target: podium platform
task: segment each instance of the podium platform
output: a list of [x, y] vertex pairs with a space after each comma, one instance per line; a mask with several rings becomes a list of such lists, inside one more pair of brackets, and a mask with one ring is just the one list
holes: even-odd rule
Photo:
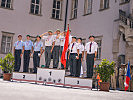
[[92, 89], [92, 79], [90, 78], [84, 78], [65, 76], [65, 70], [60, 69], [46, 68], [37, 68], [37, 74], [27, 73], [17, 72], [13, 72], [12, 79], [12, 81], [28, 82], [34, 82], [38, 84], [52, 85], [55, 86], [67, 87], [76, 88], [83, 88]]
[[21, 81], [26, 82], [36, 82], [37, 75], [35, 74], [28, 73], [18, 72], [13, 72], [12, 77], [12, 81], [19, 81], [23, 82]]
[[44, 83], [42, 84], [46, 83], [44, 84], [48, 85], [50, 84], [51, 85], [64, 85], [65, 71], [66, 70], [51, 69], [53, 68], [48, 69], [50, 68], [38, 68], [37, 71], [37, 83]]
[[85, 88], [92, 89], [92, 79], [88, 78], [84, 78], [74, 77], [65, 77], [65, 87], [79, 88]]

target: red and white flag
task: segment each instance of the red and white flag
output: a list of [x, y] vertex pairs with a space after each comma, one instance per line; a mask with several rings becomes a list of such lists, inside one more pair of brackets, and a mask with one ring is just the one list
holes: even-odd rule
[[131, 79], [130, 70], [130, 62], [128, 62], [128, 66], [127, 71], [125, 84], [125, 91], [127, 91], [129, 87], [129, 83]]

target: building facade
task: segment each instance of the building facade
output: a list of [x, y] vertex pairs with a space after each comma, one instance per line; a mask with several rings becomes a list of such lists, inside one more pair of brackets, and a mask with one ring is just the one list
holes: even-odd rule
[[[116, 63], [116, 76], [117, 74], [117, 69], [119, 65], [119, 64], [126, 63], [130, 59], [132, 65], [133, 63], [133, 1], [131, 0], [0, 0], [0, 57], [4, 57], [8, 52], [12, 52], [13, 50], [13, 45], [16, 40], [17, 42], [17, 36], [22, 33], [23, 39], [24, 42], [26, 40], [26, 36], [27, 34], [31, 35], [33, 40], [34, 40], [35, 36], [43, 33], [49, 30], [50, 29], [54, 31], [56, 31], [56, 29], [61, 29], [61, 31], [65, 30], [67, 25], [68, 24], [69, 24], [72, 31], [71, 35], [73, 36], [82, 37], [84, 43], [88, 42], [88, 38], [90, 34], [96, 36], [96, 41], [98, 44], [98, 54], [96, 64], [97, 64], [104, 58], [108, 58], [111, 62], [113, 59]], [[44, 55], [41, 59], [41, 64], [44, 64]], [[32, 57], [30, 67], [32, 67], [33, 66]], [[84, 71], [85, 69], [85, 60], [84, 62]], [[22, 72], [22, 68], [21, 66], [21, 70]]]

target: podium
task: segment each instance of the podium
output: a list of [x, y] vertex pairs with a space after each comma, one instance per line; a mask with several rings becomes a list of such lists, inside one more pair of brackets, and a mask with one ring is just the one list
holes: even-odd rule
[[13, 72], [12, 79], [12, 81], [28, 82], [34, 82], [38, 84], [42, 84], [49, 85], [65, 87], [78, 88], [83, 88], [92, 89], [92, 80], [91, 78], [87, 78], [71, 77], [66, 77], [65, 74], [65, 70], [60, 69], [44, 68], [37, 68], [37, 74], [17, 72]]
[[12, 81], [17, 81], [30, 82], [36, 82], [36, 76], [37, 78], [36, 74], [27, 73], [17, 72], [13, 72], [12, 79]]
[[88, 78], [84, 78], [74, 77], [65, 77], [65, 87], [79, 88], [86, 88], [91, 89], [92, 87], [92, 79]]
[[38, 68], [37, 71], [37, 83], [42, 83], [47, 85], [51, 84], [49, 85], [64, 85], [65, 71], [65, 70], [52, 69], [51, 67], [51, 69], [47, 68]]

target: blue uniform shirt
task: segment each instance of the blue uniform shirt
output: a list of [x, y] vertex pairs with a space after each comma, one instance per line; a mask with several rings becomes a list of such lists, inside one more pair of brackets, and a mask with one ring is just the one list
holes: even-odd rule
[[25, 50], [31, 50], [33, 46], [33, 43], [30, 39], [29, 41], [25, 41], [24, 44]]
[[18, 41], [14, 43], [14, 46], [16, 50], [17, 50], [21, 49], [22, 51], [24, 44], [22, 40], [20, 41]]
[[38, 41], [35, 42], [33, 48], [34, 46], [34, 51], [40, 51], [41, 49], [42, 46], [43, 48], [43, 42], [42, 41], [36, 42]]

